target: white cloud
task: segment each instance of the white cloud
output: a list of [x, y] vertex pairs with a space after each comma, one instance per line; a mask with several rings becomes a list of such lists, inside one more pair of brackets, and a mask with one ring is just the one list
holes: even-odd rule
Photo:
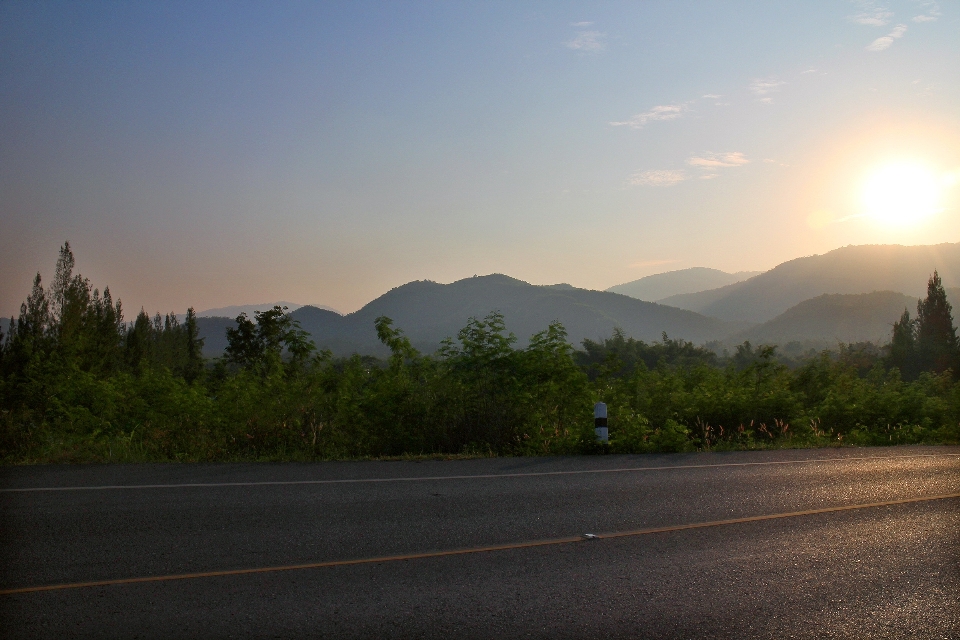
[[871, 44], [866, 47], [866, 50], [876, 52], [882, 51], [890, 47], [893, 43], [895, 39], [901, 38], [907, 29], [906, 25], [900, 24], [895, 27], [888, 35], [875, 39]]
[[638, 172], [630, 176], [628, 182], [633, 185], [641, 186], [655, 186], [659, 187], [672, 186], [688, 179], [688, 177], [684, 171], [680, 170], [650, 170]]
[[701, 155], [690, 157], [687, 161], [688, 165], [705, 168], [734, 167], [741, 166], [750, 162], [742, 152], [728, 152], [726, 153], [705, 153]]
[[774, 76], [766, 78], [760, 78], [754, 79], [748, 87], [750, 91], [756, 95], [761, 97], [761, 102], [768, 103], [772, 102], [772, 98], [768, 97], [763, 97], [771, 93], [779, 91], [781, 86], [787, 84]]
[[580, 31], [574, 39], [565, 43], [568, 48], [581, 51], [599, 51], [605, 48], [605, 43], [601, 40], [607, 34], [597, 31]]
[[706, 94], [702, 96], [702, 98], [707, 99], [718, 99], [723, 96], [719, 94]]
[[579, 28], [591, 26], [594, 23], [591, 21], [583, 21], [581, 22], [575, 22], [570, 24], [570, 26], [577, 27], [581, 27]]
[[801, 72], [802, 75], [813, 73], [817, 73], [815, 72], [819, 71], [815, 68], [811, 68]]
[[879, 11], [871, 14], [863, 13], [854, 16], [850, 16], [850, 19], [859, 24], [871, 26], [884, 26], [889, 23], [889, 18], [893, 17], [893, 12], [885, 11]]
[[925, 9], [925, 13], [913, 17], [912, 20], [918, 23], [936, 21], [941, 14], [938, 3], [932, 0], [920, 0], [919, 4]]
[[879, 5], [871, 0], [861, 0], [857, 3], [863, 11], [847, 18], [858, 24], [870, 26], [884, 26], [889, 23], [889, 19], [893, 17], [894, 13], [887, 8]]
[[699, 155], [691, 156], [686, 163], [701, 170], [699, 175], [689, 175], [686, 171], [669, 169], [640, 171], [630, 176], [628, 180], [629, 185], [644, 186], [667, 187], [695, 178], [702, 180], [709, 180], [719, 177], [721, 169], [741, 166], [750, 162], [741, 152], [716, 153], [709, 152]]
[[626, 121], [618, 122], [610, 122], [609, 124], [613, 126], [628, 126], [635, 129], [639, 129], [645, 126], [649, 122], [671, 120], [681, 117], [682, 113], [688, 110], [688, 103], [681, 103], [670, 105], [658, 105], [646, 112], [637, 114]]

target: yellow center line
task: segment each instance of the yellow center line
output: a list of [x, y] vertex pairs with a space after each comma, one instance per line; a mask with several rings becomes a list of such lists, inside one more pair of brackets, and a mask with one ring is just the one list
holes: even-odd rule
[[116, 579], [26, 587], [0, 590], [0, 595], [12, 595], [36, 592], [85, 588], [92, 587], [206, 578], [346, 566], [382, 563], [482, 553], [578, 543], [587, 541], [639, 536], [770, 520], [932, 501], [960, 498], [960, 492], [934, 496], [910, 498], [863, 504], [828, 507], [823, 508], [729, 519], [597, 534], [590, 534], [477, 547], [355, 559], [277, 566]]

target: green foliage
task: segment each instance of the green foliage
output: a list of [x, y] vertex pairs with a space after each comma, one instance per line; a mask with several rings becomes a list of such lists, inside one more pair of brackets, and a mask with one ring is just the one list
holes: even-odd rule
[[[142, 310], [131, 324], [123, 321], [121, 305], [74, 273], [74, 259], [65, 243], [49, 292], [36, 277], [31, 293], [0, 339], [0, 457], [4, 462], [178, 460], [292, 460], [376, 456], [683, 452], [695, 450], [863, 444], [947, 443], [960, 441], [960, 385], [936, 357], [920, 356], [920, 344], [930, 344], [929, 353], [948, 353], [954, 335], [940, 326], [951, 310], [941, 302], [937, 275], [916, 323], [904, 314], [885, 359], [871, 345], [842, 345], [838, 353], [826, 352], [787, 367], [774, 347], [744, 343], [729, 357], [669, 337], [650, 345], [615, 332], [609, 340], [585, 341], [583, 352], [573, 349], [559, 321], [532, 336], [527, 347], [518, 349], [499, 311], [469, 322], [434, 354], [420, 354], [387, 316], [375, 319], [376, 334], [391, 354], [386, 361], [357, 355], [340, 359], [316, 350], [306, 334], [281, 307], [239, 319], [228, 335], [229, 348], [223, 360], [204, 363], [192, 308], [181, 324], [174, 314], [149, 316]], [[610, 443], [600, 447], [593, 436], [592, 405], [598, 400], [608, 404]]]
[[926, 299], [918, 301], [916, 335], [916, 347], [921, 369], [940, 372], [950, 369], [956, 372], [960, 363], [960, 349], [953, 323], [951, 306], [947, 299], [939, 274], [935, 271], [928, 283], [928, 290]]
[[291, 318], [286, 312], [286, 307], [276, 306], [267, 311], [255, 313], [255, 323], [247, 318], [246, 313], [241, 313], [236, 319], [237, 327], [226, 329], [228, 344], [225, 354], [227, 361], [243, 369], [254, 370], [265, 376], [281, 366], [284, 353], [290, 355], [288, 366], [295, 368], [303, 365], [310, 353], [316, 350], [307, 333], [300, 328], [299, 323]]
[[718, 359], [715, 353], [703, 347], [698, 347], [687, 341], [671, 339], [664, 332], [660, 343], [649, 344], [631, 337], [626, 337], [620, 328], [615, 328], [612, 337], [601, 342], [589, 340], [583, 340], [584, 351], [576, 353], [576, 362], [591, 372], [591, 377], [614, 374], [623, 375], [630, 373], [638, 366], [652, 368], [662, 361], [669, 366], [683, 366], [687, 367], [699, 364], [717, 365]]
[[960, 345], [953, 325], [952, 308], [948, 301], [939, 275], [935, 270], [928, 282], [927, 297], [918, 301], [916, 319], [912, 321], [906, 308], [901, 319], [894, 324], [892, 340], [888, 348], [887, 363], [897, 368], [905, 379], [914, 380], [923, 370], [938, 373], [951, 371], [955, 374], [960, 373]]

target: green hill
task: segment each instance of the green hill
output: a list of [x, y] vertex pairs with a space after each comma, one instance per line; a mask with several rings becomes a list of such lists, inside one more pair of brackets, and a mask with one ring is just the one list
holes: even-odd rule
[[825, 294], [800, 303], [768, 322], [738, 334], [728, 342], [741, 342], [748, 339], [755, 344], [784, 344], [794, 341], [816, 341], [834, 345], [840, 342], [849, 343], [867, 341], [884, 344], [890, 340], [893, 323], [899, 319], [904, 309], [909, 309], [912, 316], [918, 299], [897, 292], [889, 291], [879, 291], [866, 294]]

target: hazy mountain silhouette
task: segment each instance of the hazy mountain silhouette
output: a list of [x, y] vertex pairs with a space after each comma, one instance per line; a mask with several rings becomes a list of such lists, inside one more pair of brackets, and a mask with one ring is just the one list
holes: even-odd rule
[[[497, 309], [504, 314], [508, 329], [516, 334], [520, 345], [555, 319], [564, 323], [571, 343], [608, 336], [619, 325], [627, 335], [650, 342], [660, 339], [662, 332], [698, 343], [717, 339], [732, 344], [748, 339], [755, 343], [782, 344], [793, 341], [819, 341], [825, 345], [868, 340], [883, 343], [889, 341], [892, 324], [906, 308], [915, 316], [917, 299], [925, 295], [927, 280], [935, 268], [940, 272], [953, 305], [960, 303], [960, 282], [960, 243], [929, 246], [906, 247], [897, 245], [848, 246], [823, 255], [795, 259], [747, 280], [708, 291], [674, 296], [655, 304], [617, 293], [579, 289], [565, 284], [538, 287], [500, 274], [465, 279], [447, 285], [420, 280], [395, 288], [348, 316], [313, 306], [300, 307], [291, 313], [311, 335], [318, 347], [331, 349], [336, 355], [387, 353], [376, 337], [373, 322], [377, 316], [388, 315], [422, 352], [433, 352], [444, 337], [455, 337], [471, 316], [481, 318]], [[225, 329], [234, 325], [233, 317], [199, 317], [198, 323], [208, 357], [219, 355], [226, 346]], [[763, 325], [749, 319], [763, 319]]]
[[897, 291], [916, 298], [925, 295], [927, 282], [934, 269], [938, 270], [946, 286], [960, 286], [960, 243], [922, 246], [878, 245], [847, 246], [827, 253], [792, 260], [747, 280], [709, 291], [671, 296], [658, 302], [730, 321], [766, 322], [805, 300], [826, 294], [857, 294], [878, 291]]
[[762, 325], [734, 335], [726, 342], [737, 343], [748, 340], [755, 344], [784, 344], [794, 341], [817, 341], [831, 344], [867, 341], [884, 344], [890, 341], [893, 323], [899, 319], [905, 308], [914, 316], [917, 298], [891, 291], [879, 291], [865, 294], [826, 294], [802, 302]]
[[207, 357], [218, 357], [222, 355], [227, 346], [226, 329], [236, 327], [235, 318], [229, 317], [207, 317], [197, 316], [197, 324], [199, 335], [204, 341], [203, 348], [203, 355]]
[[728, 285], [745, 280], [760, 273], [759, 271], [730, 273], [715, 269], [703, 267], [690, 268], [655, 274], [626, 283], [610, 287], [606, 291], [623, 294], [641, 300], [655, 302], [671, 296], [708, 290]]
[[[518, 336], [518, 345], [524, 345], [530, 336], [545, 329], [554, 320], [560, 320], [567, 330], [569, 342], [577, 345], [585, 338], [595, 339], [611, 335], [615, 327], [620, 326], [626, 335], [647, 341], [659, 340], [664, 330], [671, 336], [699, 343], [722, 338], [744, 328], [743, 324], [725, 322], [684, 310], [643, 301], [615, 293], [580, 289], [567, 285], [537, 286], [503, 275], [497, 274], [464, 279], [450, 284], [422, 281], [411, 282], [391, 290], [353, 313], [342, 316], [334, 312], [307, 306], [298, 309], [291, 314], [311, 336], [318, 347], [331, 349], [337, 356], [358, 353], [381, 355], [387, 352], [376, 338], [374, 319], [383, 314], [393, 319], [395, 327], [402, 329], [416, 347], [425, 352], [433, 352], [445, 337], [455, 337], [471, 316], [481, 318], [496, 310], [503, 312], [508, 330]], [[207, 332], [223, 332], [233, 321], [223, 318], [200, 318], [199, 323], [207, 354], [221, 353], [226, 344], [225, 339]]]
[[[210, 309], [196, 313], [198, 317], [220, 317], [235, 318], [241, 313], [246, 313], [251, 318], [256, 311], [266, 311], [271, 309], [275, 306], [286, 307], [291, 312], [296, 310], [306, 305], [284, 301], [279, 302], [247, 305], [237, 305]], [[318, 308], [325, 309], [336, 312], [333, 308], [323, 305], [310, 305]]]

